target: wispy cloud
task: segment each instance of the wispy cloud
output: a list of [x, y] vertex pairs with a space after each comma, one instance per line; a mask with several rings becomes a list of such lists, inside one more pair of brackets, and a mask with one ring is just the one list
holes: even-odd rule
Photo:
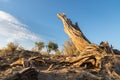
[[33, 41], [38, 39], [39, 37], [28, 29], [28, 27], [24, 24], [23, 24], [20, 22], [14, 17], [10, 14], [3, 11], [0, 11], [0, 35], [6, 37], [7, 41], [12, 41], [19, 40], [17, 41], [22, 40], [32, 40]]

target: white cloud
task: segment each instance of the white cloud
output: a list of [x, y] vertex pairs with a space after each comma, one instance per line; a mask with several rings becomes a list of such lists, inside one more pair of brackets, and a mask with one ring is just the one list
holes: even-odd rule
[[4, 12], [5, 11], [0, 11], [0, 35], [6, 37], [6, 41], [16, 41], [17, 39], [17, 41], [21, 40], [19, 41], [24, 40], [32, 40], [33, 41], [38, 39], [38, 36], [37, 36], [28, 29], [27, 26], [18, 21], [17, 19], [8, 13]]

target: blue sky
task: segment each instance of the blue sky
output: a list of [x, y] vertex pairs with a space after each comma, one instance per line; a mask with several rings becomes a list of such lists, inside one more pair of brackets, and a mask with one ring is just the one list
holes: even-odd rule
[[66, 13], [69, 18], [74, 22], [78, 22], [80, 27], [83, 32], [92, 43], [96, 43], [98, 44], [102, 41], [107, 41], [111, 44], [112, 44], [114, 48], [120, 49], [120, 5], [120, 0], [0, 0], [0, 16], [1, 14], [0, 21], [0, 42], [1, 42], [0, 46], [1, 48], [5, 46], [9, 41], [17, 41], [22, 45], [30, 49], [34, 46], [34, 42], [37, 41], [45, 41], [43, 42], [54, 41], [56, 44], [57, 42], [61, 48], [64, 43], [64, 41], [69, 39], [67, 35], [65, 33], [63, 29], [63, 25], [61, 21], [57, 18], [56, 14], [59, 13]]

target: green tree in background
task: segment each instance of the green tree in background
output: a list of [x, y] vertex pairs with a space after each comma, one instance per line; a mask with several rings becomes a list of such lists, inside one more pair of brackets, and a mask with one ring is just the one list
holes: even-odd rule
[[20, 46], [16, 49], [19, 51], [24, 51], [26, 49], [22, 46]]
[[13, 42], [11, 42], [7, 44], [7, 50], [10, 51], [14, 52], [16, 49], [17, 51], [17, 49], [19, 45], [20, 44]]
[[44, 47], [44, 42], [35, 42], [35, 45], [38, 52], [42, 52], [41, 51]]
[[58, 45], [55, 43], [51, 41], [49, 41], [47, 47], [47, 51], [49, 54], [52, 50], [56, 52], [58, 49]]

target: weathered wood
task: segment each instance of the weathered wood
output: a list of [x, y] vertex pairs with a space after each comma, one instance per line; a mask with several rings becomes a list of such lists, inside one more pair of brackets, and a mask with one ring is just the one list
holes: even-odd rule
[[80, 51], [83, 51], [85, 48], [87, 46], [91, 43], [84, 35], [80, 29], [77, 22], [76, 24], [75, 22], [75, 25], [71, 23], [73, 22], [69, 19], [65, 17], [67, 16], [64, 14], [60, 14], [62, 13], [58, 14], [57, 13], [58, 18], [62, 20], [64, 26], [64, 30], [68, 35], [71, 39], [76, 48]]
[[100, 68], [101, 68], [101, 64], [99, 63], [101, 63], [101, 59], [105, 56], [106, 56], [107, 53], [102, 49], [98, 46], [94, 44], [92, 44], [88, 46], [83, 50], [85, 51], [81, 52], [81, 54], [74, 59], [70, 58], [72, 59], [67, 62], [69, 62], [75, 66], [78, 67], [82, 66], [86, 66], [86, 68], [97, 68], [95, 67]]
[[26, 68], [24, 69], [20, 72], [8, 77], [2, 80], [38, 80], [38, 72], [33, 68]]
[[84, 35], [80, 29], [78, 25], [78, 23], [77, 23], [74, 25], [70, 19], [66, 18], [66, 15], [64, 14], [57, 14], [58, 18], [62, 20], [64, 26], [64, 30], [68, 35], [77, 49], [81, 52], [79, 56], [75, 57], [77, 58], [69, 61], [67, 62], [71, 62], [69, 63], [79, 67], [80, 66], [95, 67], [101, 68], [101, 64], [99, 63], [101, 63], [101, 59], [107, 54], [105, 53], [112, 53], [112, 49], [110, 48], [108, 43], [106, 42], [104, 42], [99, 46], [95, 44], [91, 44], [91, 43]]

